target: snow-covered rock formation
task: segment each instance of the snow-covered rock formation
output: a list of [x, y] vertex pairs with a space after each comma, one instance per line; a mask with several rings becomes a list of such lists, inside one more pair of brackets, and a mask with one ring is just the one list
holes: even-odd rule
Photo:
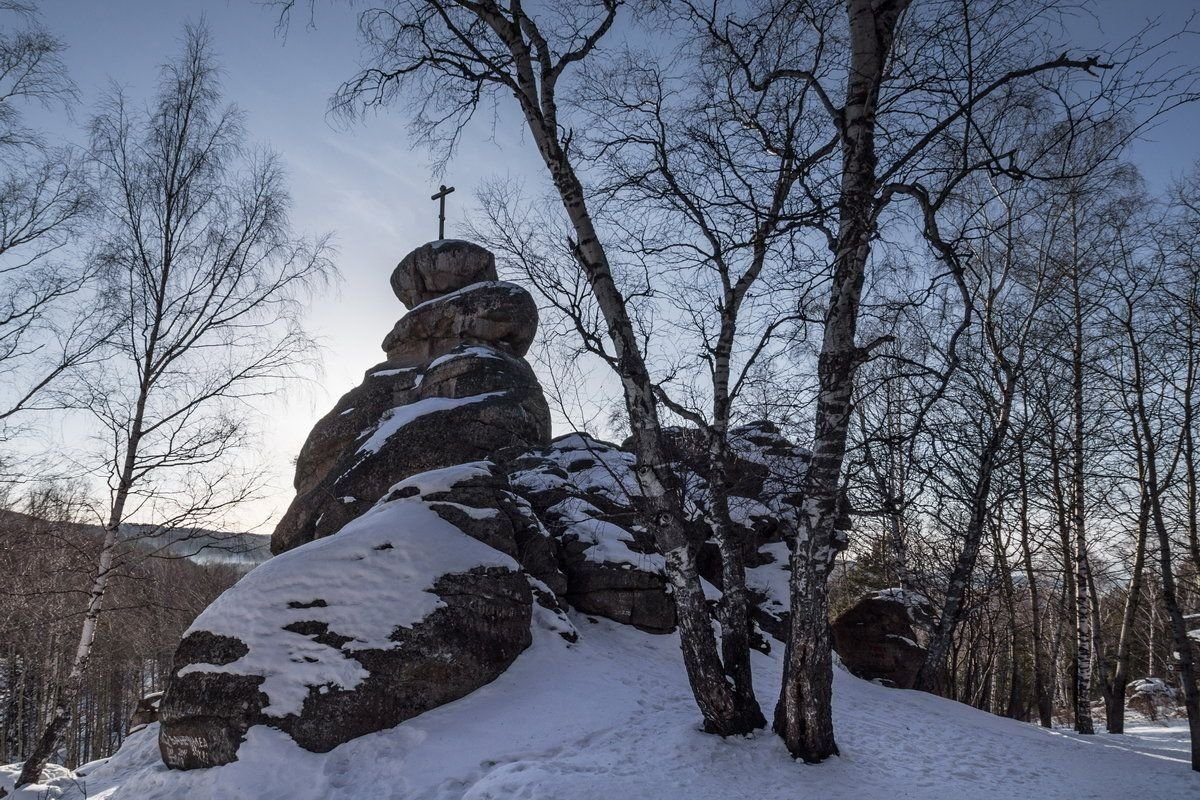
[[537, 327], [537, 308], [530, 294], [515, 284], [498, 281], [493, 254], [475, 244], [456, 240], [445, 240], [424, 245], [403, 258], [392, 274], [394, 292], [410, 308], [382, 343], [388, 359], [368, 370], [362, 383], [342, 397], [331, 411], [316, 424], [297, 459], [295, 483], [297, 494], [272, 536], [272, 552], [279, 553], [335, 532], [373, 506], [396, 481], [420, 472], [488, 458], [506, 448], [526, 449], [544, 444], [550, 437], [549, 410], [535, 375], [522, 356], [528, 351]]
[[[1148, 755], [1082, 746], [1082, 742], [920, 693], [893, 692], [838, 671], [834, 701], [841, 757], [815, 771], [798, 767], [775, 736], [717, 738], [702, 734], [679, 657], [673, 605], [653, 538], [641, 521], [633, 456], [623, 448], [579, 433], [549, 441], [546, 402], [523, 356], [537, 323], [532, 299], [517, 287], [497, 281], [491, 254], [465, 242], [437, 242], [414, 251], [392, 275], [397, 295], [413, 309], [384, 341], [388, 356], [316, 426], [297, 465], [297, 497], [273, 539], [277, 555], [249, 573], [197, 618], [177, 650], [173, 677], [161, 701], [149, 697], [137, 729], [114, 756], [71, 770], [50, 766], [42, 784], [12, 789], [19, 765], [0, 767], [0, 795], [20, 800], [164, 800], [168, 798], [306, 800], [348, 797], [462, 798], [537, 797], [597, 800], [623, 796], [672, 798], [793, 797], [801, 784], [808, 795], [835, 798], [1187, 795], [1197, 787], [1190, 774], [1169, 760], [1175, 739]], [[781, 635], [787, 616], [788, 544], [808, 455], [765, 422], [732, 430], [733, 463], [722, 481], [763, 633]], [[711, 539], [715, 517], [708, 450], [698, 432], [677, 428], [669, 436], [683, 491], [680, 499], [712, 599], [721, 596], [721, 572]], [[920, 623], [931, 613], [915, 596], [884, 590], [843, 619], [866, 644], [904, 655], [920, 645]], [[752, 655], [761, 704], [768, 709], [779, 684], [782, 647]], [[861, 673], [864, 666], [842, 643], [843, 660]], [[1056, 769], [1029, 769], [1053, 756]]]
[[[190, 769], [232, 763], [252, 728], [262, 725], [282, 732], [306, 751], [323, 752], [465, 696], [497, 678], [529, 644], [533, 628], [575, 641], [577, 633], [565, 615], [565, 605], [654, 633], [670, 633], [677, 623], [662, 556], [642, 521], [633, 455], [616, 445], [577, 433], [549, 441], [549, 412], [540, 386], [524, 359], [537, 327], [536, 305], [524, 288], [498, 280], [492, 254], [468, 242], [449, 240], [423, 245], [400, 262], [390, 282], [409, 310], [382, 342], [387, 356], [315, 426], [297, 461], [294, 500], [272, 536], [275, 557], [250, 573], [196, 619], [177, 650], [172, 678], [159, 708], [161, 756], [168, 767]], [[787, 605], [785, 529], [797, 506], [796, 491], [809, 457], [765, 422], [733, 430], [734, 459], [727, 480], [731, 521], [742, 541], [758, 618], [765, 631], [778, 633]], [[674, 428], [669, 435], [683, 490], [680, 498], [713, 599], [721, 595], [721, 570], [714, 546], [709, 452], [698, 432]]]
[[[675, 627], [675, 609], [667, 588], [664, 561], [639, 513], [640, 491], [634, 473], [634, 455], [621, 447], [583, 434], [570, 434], [512, 460], [509, 465], [512, 488], [526, 497], [555, 540], [562, 568], [567, 578], [566, 601], [575, 608], [658, 634]], [[756, 619], [765, 632], [781, 635], [787, 604], [787, 550], [783, 533], [799, 505], [796, 489], [808, 463], [809, 452], [790, 443], [770, 423], [760, 422], [734, 429], [731, 434], [734, 457], [727, 492], [731, 521], [743, 546], [748, 585], [753, 595]], [[695, 540], [701, 574], [709, 583], [712, 597], [718, 596], [721, 588], [720, 559], [711, 537], [715, 521], [710, 499], [709, 454], [696, 430], [676, 428], [667, 430], [671, 456], [681, 480], [683, 509]]]
[[496, 678], [529, 643], [535, 593], [548, 615], [559, 613], [555, 592], [566, 588], [549, 539], [527, 503], [509, 490], [507, 479], [487, 458], [498, 452], [542, 445], [549, 439], [549, 413], [539, 385], [523, 358], [537, 327], [534, 299], [521, 287], [497, 281], [493, 255], [469, 242], [441, 241], [419, 248], [400, 262], [391, 280], [399, 298], [412, 308], [383, 342], [389, 359], [377, 366], [316, 425], [297, 462], [295, 499], [274, 533], [272, 549], [278, 554], [226, 592], [193, 623], [177, 650], [172, 679], [161, 706], [160, 750], [167, 766], [186, 769], [230, 763], [251, 727], [262, 724], [284, 731], [304, 749], [322, 752], [361, 735], [386, 728], [466, 694]]
[[519, 457], [510, 465], [512, 486], [527, 498], [556, 541], [557, 552], [566, 576], [564, 598], [575, 608], [656, 633], [668, 632], [675, 627], [675, 609], [666, 587], [664, 558], [655, 549], [652, 537], [638, 521], [635, 504], [639, 491], [633, 470], [633, 456], [614, 445], [583, 434], [571, 434]]

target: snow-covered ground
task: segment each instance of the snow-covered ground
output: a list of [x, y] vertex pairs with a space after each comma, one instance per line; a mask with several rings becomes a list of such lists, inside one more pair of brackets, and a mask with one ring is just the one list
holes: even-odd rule
[[[1186, 726], [1136, 726], [1125, 736], [1082, 737], [995, 717], [931, 695], [883, 688], [838, 671], [834, 704], [841, 756], [816, 767], [793, 762], [773, 735], [727, 740], [703, 734], [682, 673], [676, 636], [655, 636], [609, 622], [573, 616], [582, 638], [570, 647], [554, 633], [535, 629], [534, 643], [501, 678], [469, 696], [386, 731], [357, 739], [323, 755], [303, 751], [282, 733], [263, 727], [253, 728], [236, 764], [182, 773], [167, 770], [159, 761], [156, 725], [132, 735], [116, 756], [15, 796], [24, 800], [39, 797], [102, 800], [315, 800], [329, 798], [431, 800], [535, 798], [539, 800], [671, 800], [981, 798], [1119, 798], [1123, 800], [1200, 797], [1200, 774], [1188, 770]], [[778, 657], [756, 658], [758, 689], [769, 710], [779, 674]], [[0, 786], [11, 788], [12, 769], [4, 769]]]

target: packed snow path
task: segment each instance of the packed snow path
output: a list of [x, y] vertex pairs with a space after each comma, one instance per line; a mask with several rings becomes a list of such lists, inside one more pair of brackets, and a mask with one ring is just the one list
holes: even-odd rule
[[[159, 762], [156, 725], [132, 735], [116, 757], [81, 768], [73, 783], [64, 778], [16, 796], [101, 800], [322, 800], [326, 798], [599, 800], [637, 798], [669, 800], [797, 799], [898, 800], [905, 798], [1200, 798], [1200, 775], [1187, 769], [1186, 728], [1139, 727], [1126, 736], [1079, 737], [997, 717], [926, 694], [887, 689], [855, 678], [838, 669], [835, 690], [836, 723], [842, 755], [816, 767], [791, 761], [777, 738], [765, 732], [752, 739], [722, 740], [696, 731], [698, 717], [684, 681], [676, 636], [652, 636], [618, 624], [575, 615], [582, 639], [571, 647], [550, 631], [536, 630], [534, 643], [499, 679], [463, 699], [421, 715], [393, 729], [357, 739], [322, 755], [301, 750], [282, 733], [263, 727], [253, 728], [237, 762], [220, 768], [171, 772]], [[756, 658], [756, 684], [766, 709], [771, 707], [780, 669], [777, 656]], [[11, 786], [12, 773], [6, 770], [0, 786]]]

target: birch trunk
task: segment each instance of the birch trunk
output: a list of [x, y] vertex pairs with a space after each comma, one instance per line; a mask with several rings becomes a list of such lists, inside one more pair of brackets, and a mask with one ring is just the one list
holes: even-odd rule
[[715, 535], [721, 559], [722, 581], [722, 595], [719, 606], [719, 620], [721, 628], [721, 656], [725, 674], [732, 685], [736, 703], [749, 724], [756, 728], [764, 727], [766, 723], [754, 692], [750, 656], [750, 604], [745, 579], [745, 566], [742, 544], [731, 521], [728, 499], [728, 471], [726, 463], [728, 456], [721, 444], [721, 452], [714, 454], [716, 467], [711, 474], [710, 480], [718, 486], [712, 494]]
[[673, 591], [686, 672], [707, 731], [723, 735], [744, 734], [763, 724], [756, 702], [748, 709], [727, 677], [718, 649], [697, 568], [695, 548], [685, 529], [675, 476], [667, 457], [652, 381], [640, 349], [624, 296], [616, 285], [606, 253], [593, 224], [583, 188], [569, 156], [560, 141], [553, 78], [543, 70], [540, 83], [535, 76], [534, 59], [520, 27], [495, 21], [492, 26], [514, 54], [517, 85], [516, 95], [532, 137], [547, 168], [575, 234], [574, 251], [605, 320], [623, 390], [631, 431], [643, 512], [665, 557], [667, 576]]
[[1084, 425], [1083, 370], [1083, 315], [1079, 257], [1075, 257], [1072, 271], [1073, 336], [1072, 347], [1072, 404], [1071, 525], [1074, 535], [1074, 566], [1076, 641], [1076, 655], [1074, 669], [1074, 728], [1080, 734], [1093, 734], [1094, 730], [1090, 707], [1093, 651], [1093, 638], [1090, 589], [1091, 579], [1085, 531]]
[[56, 692], [54, 710], [37, 743], [27, 758], [15, 783], [16, 787], [37, 782], [44, 768], [61, 744], [73, 717], [74, 707], [82, 688], [93, 649], [98, 625], [113, 572], [116, 552], [119, 542], [118, 534], [135, 469], [137, 447], [145, 405], [144, 391], [138, 405], [139, 413], [134, 433], [126, 450], [122, 474], [114, 497], [105, 531], [74, 657], [66, 679]]
[[685, 665], [696, 701], [704, 718], [706, 730], [723, 735], [743, 734], [758, 727], [750, 709], [741, 708], [721, 662], [696, 564], [696, 553], [682, 522], [674, 476], [667, 458], [650, 376], [640, 352], [625, 302], [613, 279], [611, 270], [587, 209], [582, 188], [564, 152], [539, 128], [531, 127], [577, 236], [576, 250], [608, 326], [616, 352], [618, 369], [626, 401], [644, 508], [658, 544], [666, 558], [667, 577], [673, 589]]
[[839, 204], [839, 226], [834, 257], [834, 270], [818, 363], [818, 391], [812, 459], [804, 481], [800, 528], [792, 555], [790, 586], [791, 612], [780, 695], [773, 725], [794, 757], [817, 763], [838, 752], [834, 735], [831, 704], [832, 658], [828, 616], [828, 578], [837, 552], [846, 544], [835, 529], [855, 370], [865, 355], [855, 344], [861, 294], [874, 231], [875, 204], [878, 186], [875, 134], [878, 93], [900, 15], [909, 3], [905, 0], [850, 0], [848, 6], [851, 53], [845, 104], [840, 115], [842, 168]]
[[1034, 668], [1035, 696], [1040, 726], [1051, 729], [1053, 722], [1053, 706], [1052, 685], [1047, 674], [1047, 658], [1043, 641], [1042, 607], [1039, 587], [1033, 563], [1031, 539], [1032, 535], [1029, 523], [1028, 472], [1023, 438], [1018, 445], [1018, 473], [1020, 501], [1020, 534], [1023, 562], [1030, 596], [1032, 648]]
[[90, 591], [79, 639], [68, 675], [56, 693], [53, 711], [37, 742], [24, 763], [15, 784], [17, 788], [38, 781], [44, 768], [58, 749], [72, 719], [75, 704], [80, 694], [95, 640], [96, 631], [109, 581], [117, 538], [116, 529], [106, 528], [96, 572]]
[[125, 506], [134, 484], [140, 445], [144, 434], [147, 405], [153, 386], [153, 365], [162, 328], [164, 313], [164, 300], [171, 273], [170, 261], [166, 261], [159, 277], [157, 298], [152, 310], [154, 315], [140, 372], [139, 390], [129, 431], [124, 447], [118, 484], [112, 496], [109, 515], [75, 653], [68, 676], [56, 693], [54, 710], [36, 745], [25, 762], [15, 784], [18, 787], [38, 781], [42, 771], [62, 742], [73, 715], [74, 705], [81, 691], [95, 640], [96, 632], [113, 571], [120, 526], [124, 520]]

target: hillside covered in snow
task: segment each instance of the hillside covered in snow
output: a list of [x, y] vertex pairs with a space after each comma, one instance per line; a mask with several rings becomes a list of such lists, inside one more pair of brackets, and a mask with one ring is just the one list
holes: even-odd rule
[[[676, 635], [656, 635], [576, 613], [571, 616], [581, 635], [574, 645], [548, 630], [534, 630], [534, 642], [499, 679], [468, 696], [384, 731], [359, 738], [325, 753], [305, 752], [279, 731], [263, 726], [252, 728], [234, 764], [185, 772], [166, 769], [160, 758], [155, 724], [131, 735], [117, 755], [21, 790], [12, 800], [319, 800], [326, 798], [449, 800], [659, 798], [663, 800], [792, 799], [897, 800], [901, 798], [1184, 798], [1200, 796], [1200, 775], [1187, 769], [1187, 726], [1133, 726], [1127, 735], [1082, 737], [1005, 719], [923, 693], [880, 687], [836, 670], [835, 716], [842, 755], [816, 767], [793, 761], [773, 734], [731, 740], [703, 734], [681, 667]], [[760, 699], [769, 709], [780, 666], [777, 651], [754, 662]], [[0, 786], [12, 793], [13, 769], [5, 769]]]

